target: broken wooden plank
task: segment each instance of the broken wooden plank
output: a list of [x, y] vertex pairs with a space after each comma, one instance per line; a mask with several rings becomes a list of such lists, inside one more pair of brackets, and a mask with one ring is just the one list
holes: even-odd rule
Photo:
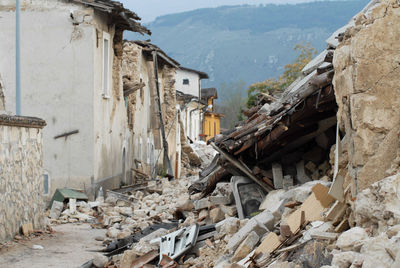
[[275, 250], [281, 245], [281, 241], [279, 239], [278, 234], [277, 236], [274, 232], [270, 232], [262, 242], [255, 252], [255, 256], [256, 256], [261, 253], [269, 255], [267, 254], [269, 254]]
[[256, 183], [262, 187], [262, 188], [268, 192], [274, 190], [273, 188], [262, 181], [256, 177], [250, 172], [249, 173], [248, 168], [246, 168], [238, 161], [222, 150], [213, 143], [210, 143], [212, 147], [222, 155], [223, 155], [225, 159], [226, 159], [239, 169], [251, 179]]
[[350, 228], [349, 223], [347, 218], [344, 219], [339, 223], [335, 229], [335, 232], [340, 233], [341, 233], [349, 229]]
[[348, 206], [344, 203], [340, 202], [336, 200], [335, 202], [328, 211], [325, 216], [325, 220], [329, 221], [333, 221], [336, 218], [344, 213], [347, 207]]
[[316, 184], [312, 189], [312, 193], [303, 203], [297, 210], [290, 215], [287, 220], [287, 224], [289, 225], [292, 232], [295, 233], [300, 229], [301, 225], [302, 217], [302, 213], [304, 213], [304, 222], [314, 221], [323, 219], [322, 215], [321, 215], [323, 211], [331, 205], [334, 199], [328, 195], [329, 189], [321, 184]]
[[314, 239], [327, 240], [336, 240], [339, 234], [338, 233], [326, 232], [319, 231], [315, 231], [309, 235]]
[[280, 253], [289, 251], [293, 250], [302, 246], [309, 241], [304, 241], [306, 242], [303, 242], [293, 245], [277, 250], [276, 249], [276, 253]]

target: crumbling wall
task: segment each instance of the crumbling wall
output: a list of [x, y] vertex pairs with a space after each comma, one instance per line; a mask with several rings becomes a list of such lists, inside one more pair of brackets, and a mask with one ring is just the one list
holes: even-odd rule
[[373, 183], [395, 173], [399, 166], [400, 160], [399, 140], [400, 126], [400, 29], [400, 10], [398, 2], [394, 0], [385, 0], [380, 3], [370, 12], [365, 15], [359, 15], [355, 22], [355, 26], [350, 28], [345, 32], [343, 40], [336, 50], [333, 61], [335, 70], [334, 85], [338, 107], [338, 122], [345, 133], [347, 142], [343, 143], [343, 148], [348, 154], [349, 161], [347, 178], [354, 178], [359, 190], [365, 189]]
[[177, 139], [178, 116], [176, 107], [177, 105], [176, 95], [175, 80], [175, 68], [171, 67], [167, 65], [162, 66], [162, 82], [163, 94], [162, 113], [164, 122], [168, 145], [169, 155], [173, 171], [175, 176], [179, 177], [180, 163], [180, 157], [177, 146], [178, 141]]
[[[141, 57], [140, 59], [141, 51], [141, 47], [130, 42], [124, 42], [123, 46], [122, 69], [122, 78], [124, 84], [129, 83], [140, 83], [140, 63]], [[136, 94], [130, 94], [127, 96], [128, 114], [128, 120], [129, 128], [133, 131], [135, 112], [136, 98]]]
[[5, 100], [3, 86], [1, 78], [1, 75], [0, 78], [0, 110], [5, 110]]
[[43, 195], [44, 191], [43, 178], [42, 132], [41, 129], [45, 124], [43, 120], [28, 118], [2, 115], [0, 117], [0, 242], [11, 239], [18, 233], [21, 226], [27, 223], [33, 223], [35, 229], [41, 229], [44, 225], [44, 204]]

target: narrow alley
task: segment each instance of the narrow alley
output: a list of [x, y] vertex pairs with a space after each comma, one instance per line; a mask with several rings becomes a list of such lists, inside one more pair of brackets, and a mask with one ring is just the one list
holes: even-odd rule
[[[400, 0], [371, 0], [343, 26], [332, 33], [317, 50], [308, 43], [295, 45], [297, 58], [291, 63], [277, 67], [275, 56], [269, 56], [264, 65], [280, 71], [282, 75], [251, 84], [236, 95], [226, 83], [217, 84], [213, 62], [216, 51], [202, 56], [207, 64], [194, 65], [198, 58], [188, 61], [179, 53], [172, 53], [168, 43], [161, 45], [147, 38], [161, 23], [190, 22], [182, 19], [191, 12], [157, 18], [153, 23], [144, 23], [125, 1], [97, 0], [5, 0], [0, 3], [0, 136], [0, 267], [115, 268], [209, 268], [300, 268], [307, 267], [340, 268], [400, 267], [400, 26]], [[284, 39], [277, 38], [284, 48], [293, 38], [294, 32], [288, 31]], [[296, 6], [308, 11], [321, 1]], [[223, 28], [226, 34], [232, 38], [236, 25]], [[278, 10], [280, 5], [255, 6], [251, 8], [271, 8]], [[203, 15], [210, 7], [195, 11]], [[232, 65], [225, 64], [236, 78]], [[20, 26], [25, 42], [20, 43]], [[246, 48], [249, 59], [253, 48]]]

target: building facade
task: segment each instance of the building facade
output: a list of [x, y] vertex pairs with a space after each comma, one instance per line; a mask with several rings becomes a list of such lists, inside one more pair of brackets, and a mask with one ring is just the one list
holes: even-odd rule
[[[129, 158], [131, 133], [128, 127], [123, 91], [121, 71], [123, 31], [128, 30], [144, 33], [150, 32], [135, 21], [141, 19], [117, 2], [105, 1], [87, 2], [83, 4], [79, 1], [54, 1], [36, 0], [34, 1], [22, 1], [21, 24], [22, 39], [21, 54], [22, 114], [27, 114], [45, 119], [48, 125], [43, 132], [43, 168], [49, 179], [50, 197], [56, 188], [71, 187], [94, 192], [101, 185], [110, 188], [117, 187], [126, 180], [126, 174], [133, 162]], [[3, 0], [0, 5], [0, 60], [0, 73], [2, 73], [5, 101], [5, 111], [15, 111], [15, 68], [9, 68], [14, 65], [15, 45], [15, 28], [9, 26], [15, 24], [15, 1]]]
[[207, 141], [212, 138], [219, 134], [220, 134], [220, 121], [224, 114], [221, 114], [214, 112], [214, 99], [217, 99], [218, 97], [216, 88], [205, 88], [201, 90], [201, 98], [207, 105], [204, 110], [204, 116], [202, 124], [203, 124], [201, 138], [202, 136], [202, 140]]
[[176, 88], [180, 95], [185, 97], [181, 98], [185, 100], [180, 107], [184, 129], [186, 135], [192, 142], [200, 140], [200, 138], [203, 116], [201, 108], [203, 105], [200, 100], [201, 100], [201, 80], [209, 78], [207, 74], [203, 72], [188, 68], [184, 67], [180, 67], [176, 73]]

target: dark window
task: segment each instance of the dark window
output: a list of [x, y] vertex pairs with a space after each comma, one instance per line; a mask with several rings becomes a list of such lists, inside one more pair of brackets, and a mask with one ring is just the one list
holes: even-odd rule
[[189, 85], [189, 79], [183, 79], [183, 85]]

